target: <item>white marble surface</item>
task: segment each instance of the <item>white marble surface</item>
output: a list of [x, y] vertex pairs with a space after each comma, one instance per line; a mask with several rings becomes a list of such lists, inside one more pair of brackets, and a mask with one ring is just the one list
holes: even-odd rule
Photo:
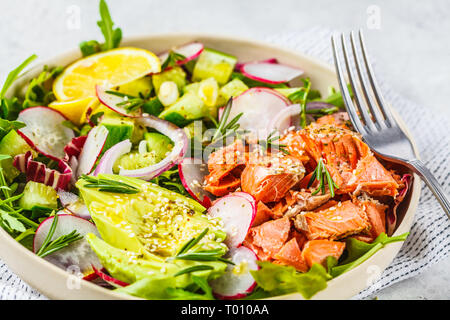
[[[399, 0], [393, 1], [357, 0], [318, 0], [314, 1], [292, 0], [219, 0], [108, 0], [114, 21], [124, 30], [124, 36], [151, 33], [186, 31], [217, 33], [261, 39], [270, 34], [300, 30], [318, 25], [345, 31], [363, 27], [372, 55], [377, 59], [377, 70], [398, 93], [418, 103], [431, 112], [450, 114], [450, 91], [448, 87], [450, 83], [450, 19], [450, 1], [444, 0], [415, 1]], [[4, 80], [8, 71], [33, 52], [42, 58], [50, 57], [74, 47], [81, 41], [101, 37], [96, 22], [98, 17], [97, 0], [0, 0], [0, 81]], [[417, 276], [396, 284], [375, 294], [380, 299], [450, 299], [450, 257]]]

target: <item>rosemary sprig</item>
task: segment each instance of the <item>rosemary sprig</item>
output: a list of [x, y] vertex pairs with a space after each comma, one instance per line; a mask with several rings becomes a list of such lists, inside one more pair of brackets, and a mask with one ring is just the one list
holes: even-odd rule
[[137, 97], [119, 92], [111, 90], [107, 90], [106, 93], [114, 95], [125, 98], [127, 99], [117, 104], [118, 107], [123, 107], [126, 111], [127, 113], [131, 113], [141, 108], [147, 101], [141, 97]]
[[290, 153], [289, 151], [285, 149], [288, 146], [284, 144], [277, 144], [273, 142], [276, 141], [280, 139], [280, 136], [274, 136], [275, 132], [276, 134], [276, 129], [269, 134], [269, 136], [265, 139], [267, 140], [262, 140], [258, 142], [261, 147], [266, 150], [274, 150], [278, 149], [279, 150], [285, 154], [289, 155]]
[[308, 183], [308, 189], [312, 185], [315, 180], [319, 181], [319, 185], [317, 189], [313, 192], [312, 191], [312, 195], [316, 195], [321, 189], [322, 194], [325, 194], [325, 184], [328, 184], [328, 187], [330, 191], [331, 197], [335, 197], [335, 193], [334, 189], [339, 189], [339, 188], [336, 183], [335, 183], [331, 177], [331, 175], [328, 170], [324, 164], [322, 159], [320, 159], [315, 170], [314, 171]]
[[210, 270], [215, 269], [211, 266], [205, 265], [198, 265], [196, 266], [188, 267], [179, 271], [180, 272], [175, 273], [174, 276], [175, 277], [179, 276], [183, 274], [190, 273], [198, 271], [201, 271]]
[[94, 177], [86, 175], [83, 175], [79, 178], [84, 180], [88, 183], [83, 186], [89, 188], [96, 188], [100, 191], [115, 193], [130, 194], [135, 194], [140, 192], [140, 189], [122, 182], [110, 180], [107, 179]]
[[56, 229], [58, 221], [58, 216], [59, 215], [55, 214], [49, 231], [41, 247], [36, 254], [41, 257], [44, 257], [50, 254], [62, 249], [66, 247], [72, 243], [79, 240], [83, 238], [81, 235], [74, 230], [68, 234], [63, 235], [52, 241], [52, 238]]
[[228, 120], [231, 110], [233, 100], [231, 96], [225, 107], [221, 118], [218, 124], [216, 121], [216, 130], [211, 140], [210, 144], [214, 144], [218, 141], [223, 141], [227, 137], [237, 132], [240, 126], [241, 125], [237, 123], [243, 114], [242, 112], [237, 115], [229, 121]]
[[170, 67], [173, 67], [177, 65], [178, 63], [178, 61], [182, 61], [187, 58], [184, 55], [177, 53], [172, 50], [170, 50], [168, 54], [168, 56], [161, 66], [161, 71], [163, 71]]
[[193, 247], [201, 241], [208, 232], [210, 228], [206, 228], [196, 237], [191, 239], [183, 245], [176, 255], [169, 260], [179, 260], [202, 261], [220, 261], [235, 265], [232, 261], [222, 258], [222, 250], [218, 249], [193, 251], [190, 251]]

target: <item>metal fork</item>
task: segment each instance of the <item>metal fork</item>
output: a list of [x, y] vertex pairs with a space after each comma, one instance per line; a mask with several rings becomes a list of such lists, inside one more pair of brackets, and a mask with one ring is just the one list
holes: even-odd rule
[[360, 30], [358, 35], [361, 55], [357, 49], [357, 45], [353, 31], [349, 34], [354, 63], [358, 77], [356, 79], [351, 65], [350, 56], [345, 35], [341, 34], [341, 45], [347, 73], [354, 96], [354, 103], [347, 88], [347, 84], [337, 47], [336, 35], [332, 35], [332, 45], [335, 64], [340, 88], [346, 108], [353, 126], [362, 136], [364, 140], [376, 155], [384, 159], [404, 165], [419, 175], [431, 190], [441, 205], [448, 217], [450, 218], [450, 203], [438, 181], [422, 162], [416, 158], [413, 147], [410, 140], [400, 127], [397, 121], [391, 112], [390, 108], [384, 101], [379, 88], [366, 52], [362, 31]]

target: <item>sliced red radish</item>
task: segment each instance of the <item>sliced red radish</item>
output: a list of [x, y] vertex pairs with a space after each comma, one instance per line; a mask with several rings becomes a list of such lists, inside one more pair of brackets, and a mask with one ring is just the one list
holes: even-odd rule
[[103, 271], [106, 269], [101, 269], [101, 270], [92, 265], [92, 267], [96, 275], [109, 284], [117, 288], [124, 287], [128, 286], [129, 284], [120, 280], [116, 279]]
[[[265, 63], [273, 63], [271, 64], [276, 63], [274, 64], [278, 63], [278, 60], [276, 58], [271, 58], [264, 60], [258, 62]], [[247, 63], [236, 63], [235, 67], [235, 71], [236, 70], [240, 72], [243, 65]]]
[[269, 134], [269, 126], [273, 118], [282, 110], [291, 104], [289, 100], [276, 91], [268, 88], [255, 87], [247, 90], [235, 98], [234, 97], [228, 120], [230, 121], [240, 113], [244, 113], [238, 121], [240, 128], [265, 136], [263, 138]]
[[246, 192], [244, 192], [238, 191], [240, 192], [235, 192], [233, 193], [234, 195], [243, 197], [250, 201], [252, 204], [253, 205], [256, 207], [256, 201], [254, 197], [250, 194]]
[[113, 168], [114, 164], [121, 156], [130, 152], [132, 147], [132, 144], [129, 139], [120, 142], [115, 145], [107, 150], [102, 157], [94, 172], [94, 176], [95, 176], [101, 173], [104, 174], [113, 174]]
[[31, 147], [35, 149], [40, 153], [54, 160], [59, 160], [64, 158], [64, 147], [75, 137], [73, 130], [65, 126], [64, 122], [68, 120], [62, 113], [51, 108], [40, 106], [28, 108], [20, 112], [17, 120], [26, 123], [25, 127], [17, 131]]
[[206, 208], [209, 208], [215, 198], [215, 196], [208, 192], [203, 188], [202, 184], [206, 175], [208, 175], [208, 171], [207, 164], [203, 163], [201, 159], [189, 158], [184, 158], [178, 165], [180, 179], [183, 185], [190, 195], [196, 200], [200, 203]]
[[152, 128], [167, 136], [174, 144], [174, 146], [170, 152], [164, 159], [157, 163], [143, 168], [133, 170], [129, 170], [121, 168], [118, 175], [120, 175], [138, 178], [145, 180], [150, 180], [171, 168], [182, 160], [187, 150], [189, 144], [187, 136], [183, 129], [180, 128], [169, 122], [150, 115], [148, 115], [137, 119], [137, 123], [143, 126]]
[[130, 117], [140, 117], [142, 112], [140, 108], [136, 111], [131, 112], [127, 112], [126, 108], [121, 105], [130, 99], [127, 97], [120, 96], [110, 93], [108, 93], [106, 88], [96, 85], [96, 93], [97, 97], [101, 103], [107, 107], [123, 116]]
[[[197, 42], [194, 42], [186, 44], [173, 48], [172, 51], [185, 57], [185, 59], [176, 61], [179, 66], [180, 65], [184, 64], [196, 58], [200, 55], [204, 48], [204, 44]], [[169, 55], [169, 52], [165, 52], [161, 54], [160, 53], [159, 58], [162, 64], [166, 61]]]
[[229, 248], [234, 248], [240, 246], [244, 240], [251, 226], [256, 215], [256, 206], [245, 197], [232, 193], [217, 200], [208, 210], [208, 214], [213, 217], [219, 217], [222, 221], [224, 230], [227, 235], [225, 242]]
[[[79, 271], [86, 276], [94, 272], [92, 266], [94, 266], [98, 269], [103, 268], [97, 256], [92, 250], [87, 242], [84, 238], [72, 243], [65, 248], [59, 250], [44, 257], [44, 259], [64, 270], [76, 267], [79, 268]], [[51, 240], [54, 240], [61, 236], [68, 234], [74, 230], [81, 235], [84, 236], [89, 233], [92, 233], [100, 237], [100, 236], [94, 224], [84, 219], [68, 214], [58, 214], [58, 222], [52, 238]], [[54, 217], [53, 215], [42, 222], [37, 229], [34, 237], [33, 246], [33, 250], [35, 253], [39, 251], [51, 227]]]
[[62, 190], [58, 190], [58, 193], [59, 199], [63, 207], [71, 213], [79, 217], [88, 220], [92, 219], [89, 211], [87, 207], [81, 198], [75, 194], [67, 191]]
[[231, 248], [226, 257], [230, 259], [235, 265], [229, 264], [225, 273], [220, 277], [209, 282], [216, 296], [221, 299], [237, 299], [242, 298], [252, 292], [256, 285], [256, 283], [249, 270], [258, 270], [258, 266], [256, 262], [258, 259], [255, 253], [250, 249], [242, 245], [240, 248]]
[[81, 176], [83, 174], [87, 174], [91, 173], [93, 169], [98, 158], [102, 152], [104, 146], [108, 135], [108, 130], [103, 126], [97, 126], [92, 129], [89, 133], [78, 160], [77, 177]]
[[288, 82], [298, 77], [304, 73], [304, 71], [298, 68], [282, 64], [269, 62], [265, 61], [260, 61], [258, 62], [251, 62], [243, 64], [240, 69], [243, 74], [249, 78], [262, 82], [273, 84], [276, 84]]
[[28, 153], [18, 155], [14, 157], [13, 164], [19, 171], [25, 173], [27, 181], [32, 181], [42, 183], [48, 186], [50, 186], [57, 190], [62, 189], [67, 190], [73, 175], [72, 168], [65, 162], [61, 160], [58, 160], [58, 170], [49, 168], [43, 163], [33, 160], [31, 151], [26, 152]]

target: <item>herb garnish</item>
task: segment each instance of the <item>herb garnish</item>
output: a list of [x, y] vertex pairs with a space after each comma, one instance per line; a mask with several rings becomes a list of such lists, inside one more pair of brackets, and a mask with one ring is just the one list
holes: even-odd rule
[[83, 186], [89, 188], [95, 188], [99, 189], [99, 191], [115, 193], [130, 194], [136, 194], [140, 192], [139, 188], [130, 185], [122, 182], [110, 180], [107, 179], [94, 177], [86, 175], [83, 175], [79, 178], [89, 182]]
[[125, 109], [127, 113], [131, 113], [137, 111], [148, 101], [140, 97], [137, 97], [123, 93], [116, 91], [111, 90], [107, 90], [106, 93], [125, 98], [122, 102], [118, 103], [117, 106]]
[[88, 56], [99, 52], [104, 51], [110, 50], [118, 47], [121, 41], [122, 37], [122, 32], [120, 28], [113, 28], [114, 24], [111, 17], [107, 4], [104, 0], [100, 0], [99, 7], [100, 14], [101, 20], [97, 22], [106, 41], [102, 44], [95, 40], [86, 41], [82, 42], [79, 46], [83, 56]]
[[333, 180], [328, 170], [324, 164], [322, 159], [320, 159], [318, 163], [316, 168], [313, 173], [307, 187], [309, 188], [317, 178], [317, 181], [319, 181], [319, 185], [317, 189], [313, 192], [312, 191], [312, 195], [316, 195], [321, 189], [323, 195], [324, 193], [325, 195], [325, 184], [329, 184], [328, 185], [330, 192], [332, 198], [335, 194], [334, 189], [340, 189], [337, 185]]
[[44, 66], [43, 70], [38, 77], [32, 79], [28, 86], [27, 90], [25, 94], [25, 99], [23, 103], [23, 109], [30, 107], [42, 105], [47, 105], [56, 99], [51, 86], [51, 82], [63, 71], [63, 67], [56, 67], [51, 70], [48, 66]]
[[232, 119], [228, 123], [229, 113], [230, 115], [233, 99], [231, 96], [225, 107], [221, 118], [219, 123], [213, 121], [216, 127], [216, 129], [210, 143], [211, 145], [219, 141], [223, 141], [227, 137], [233, 134], [237, 133], [240, 126], [241, 125], [237, 123], [243, 114], [242, 112], [237, 115]]
[[186, 59], [186, 58], [184, 55], [177, 53], [172, 50], [170, 50], [168, 54], [168, 56], [161, 66], [161, 71], [163, 71], [170, 67], [174, 67], [177, 66], [179, 61], [182, 61]]
[[285, 149], [288, 146], [284, 144], [275, 144], [274, 141], [280, 140], [280, 136], [274, 136], [275, 132], [276, 134], [276, 129], [269, 134], [269, 136], [265, 139], [267, 140], [262, 140], [257, 143], [265, 150], [279, 150], [285, 154], [288, 155], [291, 153], [289, 151]]
[[62, 249], [66, 247], [72, 243], [79, 240], [84, 237], [78, 233], [74, 230], [68, 234], [63, 235], [52, 241], [52, 238], [56, 229], [58, 221], [58, 214], [55, 214], [50, 228], [48, 233], [42, 245], [36, 254], [40, 257], [44, 257], [50, 254]]
[[288, 99], [292, 101], [294, 103], [299, 103], [301, 108], [300, 117], [300, 124], [301, 128], [305, 128], [307, 124], [306, 117], [306, 105], [308, 97], [311, 87], [311, 83], [309, 79], [310, 78], [305, 78], [303, 79], [302, 80], [304, 85], [303, 86], [302, 90], [299, 90], [292, 94], [288, 96]]
[[215, 269], [211, 266], [205, 265], [197, 265], [195, 266], [188, 267], [184, 269], [183, 269], [178, 272], [174, 274], [174, 277], [180, 276], [180, 275], [193, 272], [200, 271], [210, 270]]
[[198, 250], [190, 251], [195, 245], [199, 243], [204, 236], [209, 232], [209, 228], [205, 228], [197, 237], [193, 238], [186, 243], [182, 247], [179, 251], [174, 257], [170, 258], [170, 260], [184, 260], [207, 261], [221, 261], [230, 264], [234, 264], [233, 262], [227, 259], [222, 258], [223, 252], [221, 249], [203, 250]]

